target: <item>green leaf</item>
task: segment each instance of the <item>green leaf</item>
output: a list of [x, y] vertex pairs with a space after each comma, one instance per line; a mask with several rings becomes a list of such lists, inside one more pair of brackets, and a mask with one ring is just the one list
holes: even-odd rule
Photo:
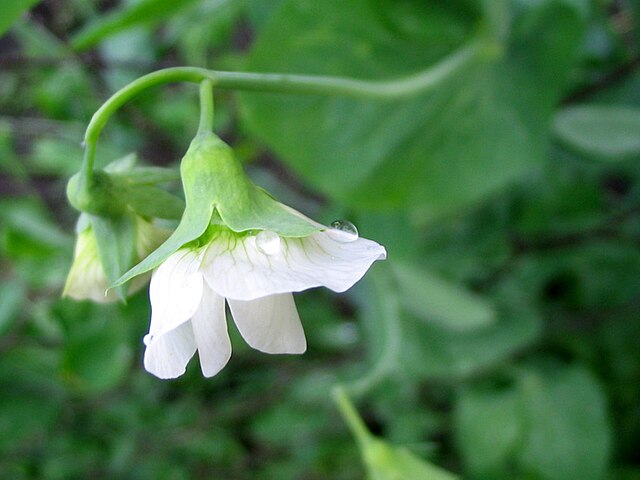
[[554, 132], [558, 140], [569, 148], [578, 152], [589, 156], [613, 161], [640, 157], [640, 108], [634, 108], [625, 106], [581, 105], [567, 108], [558, 113], [554, 122]]
[[119, 8], [106, 15], [99, 17], [72, 37], [72, 45], [75, 50], [82, 51], [92, 47], [108, 37], [131, 27], [157, 22], [170, 17], [197, 0], [173, 0], [169, 2], [162, 0], [143, 0], [136, 2], [126, 2]]
[[[113, 282], [125, 273], [134, 262], [136, 233], [134, 219], [129, 215], [124, 215], [113, 217], [102, 217], [94, 215], [88, 215], [96, 240], [99, 258], [109, 282]], [[126, 289], [119, 287], [116, 291], [121, 299], [126, 298]]]
[[501, 388], [474, 387], [461, 391], [455, 410], [456, 436], [468, 474], [474, 478], [508, 479], [515, 478], [534, 478], [542, 480], [563, 480], [569, 478], [592, 480], [604, 478], [611, 447], [610, 427], [608, 422], [604, 394], [591, 375], [580, 366], [563, 367], [555, 365], [517, 370], [514, 385]]
[[[65, 342], [61, 366], [62, 372], [66, 382], [79, 391], [94, 393], [99, 393], [114, 387], [125, 377], [131, 364], [133, 353], [122, 320], [109, 315], [107, 321], [104, 316], [102, 320], [89, 325], [83, 324], [77, 324], [69, 339]], [[101, 317], [92, 317], [97, 319]]]
[[411, 316], [402, 323], [405, 329], [402, 362], [406, 369], [405, 373], [412, 378], [446, 379], [450, 382], [452, 378], [468, 376], [482, 369], [487, 369], [508, 357], [532, 342], [539, 336], [541, 327], [540, 318], [532, 308], [521, 305], [519, 296], [512, 296], [508, 291], [499, 291], [495, 296], [497, 321], [484, 327], [468, 331], [455, 331], [437, 324], [412, 320]]
[[[550, 0], [529, 3], [515, 20], [507, 45], [495, 47], [503, 53], [473, 61], [431, 91], [409, 97], [383, 101], [314, 96], [243, 94], [241, 98], [248, 126], [310, 184], [335, 199], [355, 207], [372, 208], [408, 206], [427, 218], [469, 203], [523, 174], [544, 157], [547, 128], [552, 110], [558, 98], [583, 30], [583, 18], [571, 2]], [[351, 2], [302, 0], [284, 2], [258, 40], [247, 68], [254, 70], [349, 76], [362, 79], [383, 80], [411, 74], [447, 58], [456, 48], [475, 39], [479, 13], [456, 2], [449, 6], [420, 6], [423, 29], [437, 31], [439, 35], [392, 30], [387, 20], [396, 4], [359, 0]]]
[[0, 36], [2, 36], [21, 15], [40, 1], [38, 0], [13, 0], [9, 1], [5, 1], [0, 4]]
[[467, 472], [474, 478], [508, 479], [514, 477], [509, 468], [516, 451], [523, 427], [519, 417], [519, 408], [517, 394], [513, 389], [495, 390], [475, 388], [461, 390], [456, 403], [455, 412], [455, 428], [456, 440]]
[[496, 320], [496, 312], [489, 301], [467, 290], [463, 287], [448, 281], [425, 269], [397, 262], [392, 264], [392, 269], [395, 275], [402, 304], [412, 313], [429, 322], [433, 322], [453, 330], [468, 330], [488, 325]]
[[571, 367], [544, 374], [532, 373], [523, 378], [519, 385], [519, 398], [523, 424], [526, 430], [521, 442], [520, 460], [523, 472], [529, 477], [551, 480], [563, 480], [569, 478], [579, 478], [585, 480], [596, 480], [604, 478], [608, 463], [611, 447], [610, 427], [608, 422], [604, 395], [600, 387], [588, 372], [578, 367]]
[[0, 336], [10, 329], [12, 324], [20, 312], [25, 309], [26, 294], [25, 287], [21, 282], [15, 280], [11, 282], [4, 282], [0, 284]]

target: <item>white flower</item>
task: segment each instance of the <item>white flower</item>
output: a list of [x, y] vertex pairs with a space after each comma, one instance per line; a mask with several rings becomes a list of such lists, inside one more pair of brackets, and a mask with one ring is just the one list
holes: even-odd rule
[[184, 246], [170, 256], [154, 271], [150, 286], [152, 314], [149, 334], [145, 338], [144, 366], [149, 372], [161, 378], [174, 378], [184, 373], [188, 362], [197, 349], [203, 374], [208, 377], [215, 375], [225, 366], [231, 356], [231, 346], [226, 324], [225, 299], [241, 335], [250, 346], [263, 352], [298, 354], [306, 351], [306, 340], [294, 302], [292, 293], [319, 286], [325, 286], [337, 292], [345, 291], [362, 277], [374, 261], [386, 258], [386, 250], [375, 242], [329, 230], [321, 231], [302, 238], [279, 237], [273, 232], [235, 233], [224, 226], [216, 225], [209, 229], [206, 242]]
[[[100, 303], [114, 302], [118, 300], [114, 290], [107, 291], [109, 284], [105, 271], [100, 261], [96, 237], [90, 224], [87, 224], [85, 228], [78, 233], [74, 253], [74, 259], [66, 281], [62, 296], [67, 296], [77, 300], [90, 300]], [[135, 219], [136, 237], [136, 252], [137, 260], [143, 259], [168, 237], [171, 231], [161, 228], [137, 215]], [[143, 287], [148, 280], [148, 276], [141, 276], [134, 280], [128, 290], [129, 295]]]

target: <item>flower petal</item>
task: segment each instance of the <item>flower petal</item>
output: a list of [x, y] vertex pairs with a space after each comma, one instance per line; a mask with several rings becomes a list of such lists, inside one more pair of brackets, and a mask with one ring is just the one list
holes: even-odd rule
[[202, 275], [198, 271], [200, 263], [199, 251], [186, 249], [180, 249], [165, 260], [153, 274], [150, 285], [150, 297], [152, 312], [150, 329], [149, 333], [151, 337], [159, 336], [174, 329], [191, 318], [199, 306], [202, 297], [203, 283]]
[[285, 353], [294, 354], [303, 353], [306, 349], [306, 341], [304, 333], [291, 292], [286, 294], [273, 295], [248, 301], [234, 300], [228, 300], [229, 305], [235, 322], [242, 336], [251, 347], [266, 353]]
[[231, 355], [231, 345], [227, 329], [224, 298], [218, 295], [209, 288], [205, 286], [199, 308], [195, 313], [191, 322], [197, 346], [202, 371], [205, 377], [211, 377], [217, 374], [227, 363]]
[[219, 294], [229, 299], [250, 300], [273, 294], [299, 291], [318, 286], [325, 286], [337, 292], [345, 291], [358, 281], [366, 272], [374, 261], [386, 258], [385, 248], [369, 239], [359, 238], [355, 241], [345, 242], [332, 239], [327, 232], [320, 232], [301, 238], [282, 238], [280, 251], [270, 255], [263, 253], [257, 248], [255, 235], [241, 235], [225, 230], [216, 233], [207, 247], [202, 264], [201, 270], [211, 288]]
[[184, 373], [188, 362], [194, 354], [196, 349], [196, 343], [192, 327], [189, 323], [184, 323], [176, 328], [159, 336], [153, 337], [147, 340], [148, 344], [144, 356], [144, 366], [147, 371], [162, 379], [176, 378]]
[[63, 297], [67, 296], [77, 300], [91, 300], [95, 302], [102, 303], [113, 302], [117, 301], [117, 297], [114, 291], [110, 290], [107, 293], [108, 283], [103, 267], [98, 257], [96, 239], [92, 229], [89, 227], [80, 232], [77, 237], [74, 255], [74, 259], [66, 281], [63, 293]]

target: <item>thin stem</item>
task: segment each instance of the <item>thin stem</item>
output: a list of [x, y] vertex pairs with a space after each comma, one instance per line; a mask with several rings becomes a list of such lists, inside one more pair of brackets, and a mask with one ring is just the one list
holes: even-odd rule
[[345, 420], [353, 434], [359, 444], [363, 447], [372, 440], [372, 435], [351, 402], [343, 387], [337, 385], [333, 390], [332, 395], [335, 402], [344, 420]]
[[198, 130], [198, 134], [200, 134], [213, 131], [214, 110], [213, 87], [213, 82], [209, 79], [205, 79], [200, 84], [200, 120]]
[[151, 87], [172, 82], [187, 82], [198, 83], [208, 78], [216, 88], [297, 94], [339, 95], [358, 98], [389, 99], [404, 97], [427, 91], [437, 86], [482, 54], [483, 44], [476, 40], [463, 47], [438, 63], [418, 73], [397, 79], [385, 81], [373, 81], [336, 77], [261, 73], [227, 72], [194, 67], [176, 67], [160, 70], [141, 77], [124, 87], [109, 98], [92, 117], [85, 134], [86, 151], [82, 170], [86, 178], [91, 178], [91, 172], [93, 168], [95, 144], [108, 119], [123, 105], [141, 92]]

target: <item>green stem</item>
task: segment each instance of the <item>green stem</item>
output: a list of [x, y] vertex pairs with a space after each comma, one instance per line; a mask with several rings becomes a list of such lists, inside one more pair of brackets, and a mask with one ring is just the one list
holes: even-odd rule
[[343, 418], [348, 425], [358, 443], [363, 447], [372, 440], [372, 435], [351, 402], [344, 389], [340, 385], [333, 388], [332, 396]]
[[151, 87], [174, 82], [187, 82], [198, 83], [209, 79], [213, 87], [227, 89], [298, 94], [338, 95], [358, 98], [391, 99], [409, 96], [430, 90], [439, 85], [472, 61], [480, 57], [486, 48], [481, 42], [476, 40], [463, 47], [438, 63], [420, 72], [397, 79], [385, 81], [372, 81], [338, 77], [261, 73], [227, 72], [194, 67], [176, 67], [160, 70], [139, 78], [121, 89], [109, 98], [96, 112], [89, 123], [85, 135], [86, 148], [81, 176], [88, 180], [92, 180], [92, 175], [96, 142], [107, 121], [119, 108], [141, 92]]
[[198, 130], [198, 134], [213, 132], [214, 109], [213, 94], [213, 82], [209, 79], [205, 79], [200, 84], [200, 120]]

